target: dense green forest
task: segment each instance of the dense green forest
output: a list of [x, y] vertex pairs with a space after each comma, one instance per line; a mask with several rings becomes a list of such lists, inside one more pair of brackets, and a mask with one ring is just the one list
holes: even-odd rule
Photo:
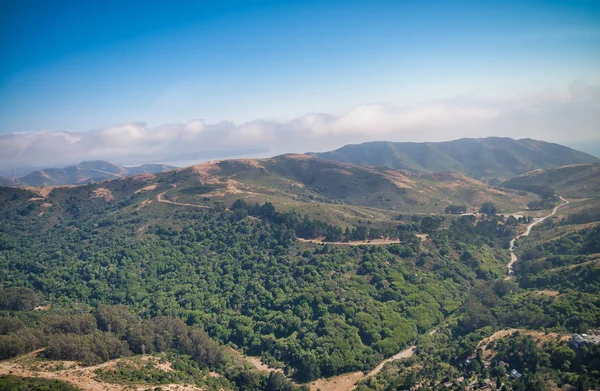
[[[579, 288], [570, 290], [566, 281], [564, 294], [557, 298], [534, 294], [526, 289], [543, 285], [537, 272], [530, 278], [528, 255], [523, 254], [523, 264], [518, 266], [519, 282], [505, 281], [509, 242], [528, 219], [503, 218], [492, 204], [482, 205], [483, 217], [416, 215], [399, 219], [394, 226], [367, 222], [345, 230], [294, 212], [278, 212], [271, 203], [249, 204], [240, 199], [227, 208], [198, 209], [160, 206], [139, 212], [137, 196], [125, 197], [117, 205], [83, 196], [79, 191], [58, 193], [57, 208], [40, 217], [39, 206], [27, 201], [27, 195], [15, 190], [0, 195], [6, 201], [0, 209], [0, 262], [2, 291], [0, 295], [0, 357], [9, 358], [42, 347], [46, 358], [75, 360], [89, 365], [127, 355], [158, 352], [176, 354], [185, 369], [179, 376], [214, 388], [251, 389], [288, 389], [295, 387], [282, 375], [253, 373], [226, 353], [225, 345], [248, 354], [262, 356], [264, 363], [282, 368], [288, 377], [300, 382], [361, 370], [365, 371], [418, 340], [430, 330], [441, 327], [442, 332], [430, 338], [442, 338], [440, 361], [460, 371], [460, 363], [472, 352], [477, 341], [497, 329], [512, 327], [582, 333], [600, 324], [600, 306], [594, 274], [575, 278]], [[575, 238], [566, 237], [554, 245], [565, 249], [565, 256], [581, 257], [598, 251], [598, 227]], [[329, 241], [350, 241], [381, 237], [398, 238], [401, 242], [382, 246], [343, 246], [299, 242], [297, 238], [325, 237]], [[360, 386], [378, 388], [405, 383], [389, 372]], [[133, 370], [119, 374], [103, 373], [104, 378], [144, 378]], [[226, 376], [207, 383], [202, 370], [214, 370]], [[518, 251], [555, 251], [530, 245]], [[51, 304], [50, 311], [31, 311], [40, 304]], [[430, 357], [418, 354], [416, 361]], [[273, 382], [282, 387], [270, 388]]]
[[[153, 221], [152, 216], [135, 213], [107, 213], [95, 218], [96, 209], [72, 197], [66, 204], [72, 216], [45, 230], [30, 229], [35, 220], [21, 210], [5, 209], [1, 226], [3, 283], [6, 288], [22, 286], [30, 288], [56, 308], [73, 306], [82, 303], [94, 308], [103, 303], [127, 305], [143, 317], [169, 316], [184, 319], [188, 325], [200, 325], [215, 340], [237, 346], [250, 353], [263, 355], [267, 362], [285, 367], [289, 373], [305, 380], [373, 367], [377, 362], [411, 342], [420, 334], [438, 324], [461, 305], [465, 297], [464, 286], [472, 285], [476, 280], [504, 274], [502, 242], [495, 237], [505, 226], [496, 220], [485, 221], [473, 226], [454, 224], [448, 232], [436, 233], [434, 242], [422, 245], [413, 233], [424, 231], [432, 233], [440, 226], [441, 219], [430, 217], [400, 225], [395, 234], [405, 238], [402, 245], [345, 247], [306, 245], [295, 241], [297, 233], [325, 225], [275, 211], [270, 204], [250, 207], [240, 202], [230, 211], [180, 211]], [[6, 310], [30, 309], [36, 300], [29, 298], [23, 303], [5, 303]], [[449, 243], [446, 235], [463, 235], [464, 243]], [[455, 262], [459, 252], [463, 259]]]
[[[516, 265], [517, 281], [497, 279], [490, 283], [478, 282], [473, 286], [464, 304], [439, 333], [421, 336], [417, 343], [417, 354], [410, 359], [391, 362], [377, 375], [364, 380], [359, 386], [358, 390], [385, 390], [406, 389], [417, 386], [435, 390], [461, 390], [482, 388], [489, 384], [492, 390], [548, 390], [552, 389], [587, 390], [600, 386], [600, 345], [591, 344], [579, 347], [570, 345], [570, 333], [587, 333], [600, 327], [600, 305], [598, 269], [598, 261], [587, 261], [588, 257], [597, 255], [600, 224], [572, 227], [573, 215], [556, 223], [549, 221], [524, 240], [519, 249], [519, 261]], [[477, 347], [481, 340], [497, 330], [523, 329], [489, 344], [487, 356]], [[511, 370], [517, 370], [517, 375], [511, 375]]]

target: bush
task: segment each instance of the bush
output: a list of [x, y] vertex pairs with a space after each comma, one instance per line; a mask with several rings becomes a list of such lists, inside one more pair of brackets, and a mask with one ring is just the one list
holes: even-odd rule
[[43, 346], [45, 342], [44, 334], [38, 329], [24, 328], [15, 332], [5, 335], [0, 336], [0, 360], [15, 357], [32, 351]]
[[98, 332], [90, 335], [64, 334], [56, 334], [49, 337], [47, 349], [44, 352], [44, 356], [50, 359], [79, 361], [86, 365], [92, 365], [130, 354], [126, 343], [120, 340], [115, 336], [108, 333]]
[[81, 390], [65, 382], [57, 380], [18, 377], [10, 375], [0, 375], [0, 389], [7, 391], [78, 391]]
[[25, 311], [30, 311], [34, 309], [39, 301], [39, 298], [36, 292], [30, 289], [22, 287], [10, 287], [12, 288], [0, 289], [0, 310]]
[[96, 320], [91, 314], [83, 314], [81, 315], [53, 315], [43, 318], [42, 323], [42, 327], [45, 333], [49, 334], [64, 333], [78, 334], [82, 335], [89, 334], [97, 330]]
[[17, 318], [4, 316], [6, 317], [0, 317], [0, 335], [4, 335], [18, 330], [24, 327], [25, 327], [22, 321]]

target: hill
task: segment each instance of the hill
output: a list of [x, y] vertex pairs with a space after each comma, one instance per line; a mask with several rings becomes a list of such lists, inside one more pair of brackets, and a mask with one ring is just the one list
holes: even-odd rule
[[565, 166], [543, 170], [534, 170], [510, 179], [501, 185], [508, 188], [526, 190], [535, 192], [536, 188], [544, 188], [551, 189], [555, 192], [566, 197], [575, 197], [596, 198], [600, 197], [600, 164], [580, 164]]
[[433, 174], [394, 170], [382, 167], [365, 167], [301, 155], [289, 154], [267, 159], [237, 159], [211, 162], [182, 169], [169, 174], [162, 174], [158, 177], [167, 176], [174, 189], [168, 191], [167, 196], [176, 198], [181, 202], [202, 203], [206, 200], [231, 202], [238, 198], [262, 202], [266, 200], [281, 204], [300, 203], [317, 204], [321, 203], [358, 206], [410, 213], [427, 213], [440, 212], [450, 204], [465, 204], [472, 209], [477, 208], [484, 202], [492, 202], [504, 210], [526, 205], [528, 198], [518, 195], [516, 191], [492, 188], [484, 183], [457, 173], [446, 172]]
[[467, 138], [445, 142], [410, 143], [406, 142], [370, 142], [345, 146], [334, 151], [309, 154], [326, 159], [362, 165], [384, 166], [389, 168], [431, 173], [443, 171], [459, 172], [471, 177], [487, 179], [512, 177], [536, 169], [542, 169], [572, 164], [593, 163], [600, 163], [600, 159], [590, 155], [561, 145], [530, 139], [515, 140], [510, 138], [487, 137], [489, 138], [471, 139]]
[[63, 168], [50, 168], [35, 171], [18, 178], [14, 178], [0, 177], [0, 184], [7, 186], [43, 186], [72, 185], [90, 183], [113, 179], [145, 173], [157, 173], [175, 169], [177, 167], [161, 164], [146, 164], [134, 167], [125, 167], [104, 161], [85, 161], [75, 165], [70, 166]]
[[[518, 240], [514, 278], [506, 279], [510, 242], [535, 224], [526, 216], [513, 219], [487, 215], [433, 216], [449, 203], [469, 202], [472, 208], [485, 199], [516, 211], [533, 195], [519, 196], [516, 190], [495, 188], [458, 173], [425, 174], [379, 167], [365, 167], [300, 155], [283, 155], [268, 159], [243, 159], [212, 162], [162, 173], [138, 175], [78, 186], [0, 187], [0, 350], [0, 373], [63, 380], [76, 385], [91, 381], [136, 387], [196, 385], [206, 390], [295, 390], [289, 380], [304, 383], [299, 390], [335, 389], [356, 390], [409, 388], [418, 382], [431, 389], [450, 380], [465, 389], [473, 377], [500, 382], [515, 390], [533, 389], [537, 378], [560, 387], [582, 383], [589, 389], [600, 385], [588, 364], [600, 362], [600, 350], [572, 350], [567, 341], [572, 333], [587, 333], [600, 327], [600, 306], [596, 257], [598, 253], [597, 200], [573, 200], [556, 214], [535, 225], [530, 236]], [[510, 340], [495, 347], [498, 359], [476, 352], [481, 340], [511, 329], [553, 330], [553, 342], [540, 352], [532, 341]], [[500, 359], [524, 375], [522, 379], [508, 377], [497, 365]], [[524, 369], [535, 368], [527, 363], [539, 363], [533, 377]], [[345, 241], [361, 241], [362, 245], [348, 246]], [[383, 237], [393, 239], [379, 242], [368, 240]], [[247, 360], [240, 353], [261, 357]], [[333, 376], [346, 374], [352, 381]]]
[[[475, 180], [454, 175], [410, 176], [386, 168], [372, 169], [297, 155], [285, 155], [270, 159], [213, 162], [164, 173], [148, 174], [71, 187], [0, 187], [0, 268], [5, 271], [0, 278], [0, 311], [15, 311], [10, 320], [0, 325], [9, 331], [0, 337], [0, 361], [44, 347], [40, 360], [51, 360], [54, 368], [66, 360], [95, 365], [132, 354], [175, 353], [176, 369], [206, 369], [221, 375], [217, 389], [285, 389], [247, 386], [248, 381], [265, 385], [267, 375], [242, 376], [225, 355], [224, 344], [250, 355], [261, 355], [265, 362], [301, 382], [350, 372], [371, 370], [381, 361], [414, 344], [415, 340], [458, 310], [466, 296], [465, 287], [503, 276], [506, 271], [505, 243], [515, 230], [497, 219], [476, 222], [475, 216], [464, 216], [465, 225], [456, 224], [430, 240], [425, 238], [441, 227], [442, 217], [425, 215], [393, 220], [386, 234], [394, 238], [393, 244], [346, 246], [297, 240], [318, 238], [339, 227], [326, 226], [308, 216], [281, 210], [268, 203], [257, 205], [229, 201], [241, 198], [261, 203], [273, 197], [297, 205], [314, 205], [324, 216], [329, 208], [347, 205], [367, 213], [371, 204], [395, 208], [409, 196], [429, 196], [445, 186], [487, 186]], [[361, 226], [372, 235], [379, 222], [365, 219]], [[448, 237], [461, 237], [461, 246], [450, 246]], [[4, 361], [0, 366], [9, 372], [14, 364]], [[129, 371], [105, 376], [132, 376]]]

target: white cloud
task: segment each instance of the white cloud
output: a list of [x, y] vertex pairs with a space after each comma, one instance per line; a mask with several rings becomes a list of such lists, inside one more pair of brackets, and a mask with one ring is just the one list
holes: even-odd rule
[[534, 96], [508, 100], [496, 100], [474, 95], [469, 95], [407, 107], [373, 104], [362, 105], [339, 117], [317, 113], [307, 114], [285, 122], [258, 120], [238, 125], [228, 121], [208, 125], [200, 119], [181, 124], [169, 124], [153, 127], [141, 122], [124, 123], [86, 132], [44, 131], [7, 134], [0, 137], [0, 166], [5, 167], [38, 166], [73, 163], [87, 159], [103, 159], [121, 163], [187, 160], [227, 157], [237, 154], [264, 151], [272, 153], [316, 151], [337, 147], [346, 143], [372, 140], [409, 141], [434, 141], [468, 137], [505, 136], [519, 138], [529, 137], [558, 142], [598, 140], [600, 132], [600, 87], [576, 83], [563, 91], [547, 91]]

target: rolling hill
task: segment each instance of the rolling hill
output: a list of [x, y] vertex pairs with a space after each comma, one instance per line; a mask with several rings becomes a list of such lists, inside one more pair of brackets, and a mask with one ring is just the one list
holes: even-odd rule
[[[489, 376], [487, 366], [464, 368], [465, 357], [475, 357], [478, 342], [495, 331], [559, 329], [561, 339], [596, 327], [600, 322], [597, 275], [597, 217], [574, 223], [571, 212], [589, 208], [589, 199], [572, 200], [573, 209], [564, 208], [517, 243], [518, 258], [513, 278], [506, 278], [509, 242], [533, 224], [490, 216], [434, 216], [450, 203], [467, 204], [472, 211], [488, 200], [505, 212], [521, 210], [535, 195], [491, 186], [457, 172], [425, 173], [358, 165], [293, 154], [271, 158], [216, 161], [165, 172], [125, 177], [117, 165], [95, 165], [95, 169], [111, 173], [116, 179], [74, 186], [0, 187], [0, 309], [10, 314], [0, 325], [7, 331], [0, 338], [0, 373], [55, 378], [76, 384], [85, 369], [99, 381], [148, 386], [173, 380], [191, 382], [206, 389], [233, 390], [245, 389], [336, 390], [369, 389], [368, 384], [402, 384], [404, 371], [417, 370], [423, 379], [442, 380]], [[431, 357], [424, 347], [448, 358], [450, 364], [423, 374]], [[416, 364], [406, 368], [405, 361], [384, 364], [408, 351]], [[248, 384], [281, 384], [293, 380], [303, 385], [274, 388], [256, 387]], [[568, 368], [570, 378], [587, 379], [586, 371]], [[519, 386], [518, 379], [500, 379]], [[268, 372], [257, 371], [268, 366], [275, 368]], [[141, 379], [140, 368], [150, 374]], [[565, 224], [552, 225], [563, 217]]]
[[384, 166], [389, 168], [431, 173], [443, 171], [459, 172], [471, 177], [487, 179], [498, 178], [506, 179], [536, 169], [542, 169], [573, 164], [600, 163], [600, 159], [590, 155], [561, 145], [530, 139], [515, 140], [510, 138], [489, 137], [477, 139], [462, 139], [445, 142], [412, 143], [396, 142], [370, 142], [353, 145], [347, 145], [334, 151], [309, 154], [326, 159], [362, 165]]
[[513, 211], [525, 208], [527, 203], [536, 198], [533, 194], [519, 195], [517, 190], [495, 188], [462, 174], [446, 172], [432, 174], [388, 169], [383, 167], [364, 167], [301, 155], [288, 154], [266, 159], [242, 159], [214, 161], [167, 172], [123, 177], [105, 182], [67, 188], [53, 188], [49, 186], [45, 190], [52, 192], [60, 201], [56, 203], [64, 206], [68, 198], [87, 198], [98, 204], [97, 198], [104, 199], [113, 204], [121, 202], [137, 205], [145, 200], [155, 202], [188, 204], [211, 208], [216, 205], [229, 206], [239, 198], [251, 203], [272, 202], [278, 210], [295, 210], [322, 221], [342, 226], [352, 226], [359, 220], [380, 220], [390, 221], [399, 214], [432, 213], [442, 213], [448, 204], [465, 205], [471, 211], [475, 211], [485, 202], [492, 202], [502, 211]]
[[542, 170], [534, 170], [510, 179], [501, 185], [508, 188], [527, 190], [534, 186], [540, 188], [548, 188], [565, 197], [586, 198], [600, 198], [600, 164], [577, 164]]
[[211, 162], [159, 175], [165, 177], [176, 187], [168, 192], [168, 197], [175, 197], [183, 202], [198, 203], [205, 199], [231, 201], [238, 198], [260, 201], [267, 199], [273, 202], [285, 200], [291, 202], [314, 204], [323, 203], [367, 207], [411, 213], [426, 213], [441, 212], [449, 203], [469, 205], [473, 210], [485, 202], [492, 202], [504, 210], [511, 209], [518, 205], [525, 205], [528, 199], [511, 190], [493, 188], [479, 181], [460, 174], [447, 172], [431, 174], [388, 169], [383, 167], [367, 167], [331, 161], [304, 155], [289, 154], [267, 159], [242, 159]]
[[113, 179], [145, 173], [157, 173], [175, 169], [177, 167], [160, 164], [146, 164], [134, 167], [125, 167], [104, 161], [85, 161], [75, 165], [70, 166], [63, 168], [52, 168], [34, 171], [24, 176], [17, 178], [0, 178], [0, 184], [7, 186], [43, 186], [72, 185], [90, 183]]

